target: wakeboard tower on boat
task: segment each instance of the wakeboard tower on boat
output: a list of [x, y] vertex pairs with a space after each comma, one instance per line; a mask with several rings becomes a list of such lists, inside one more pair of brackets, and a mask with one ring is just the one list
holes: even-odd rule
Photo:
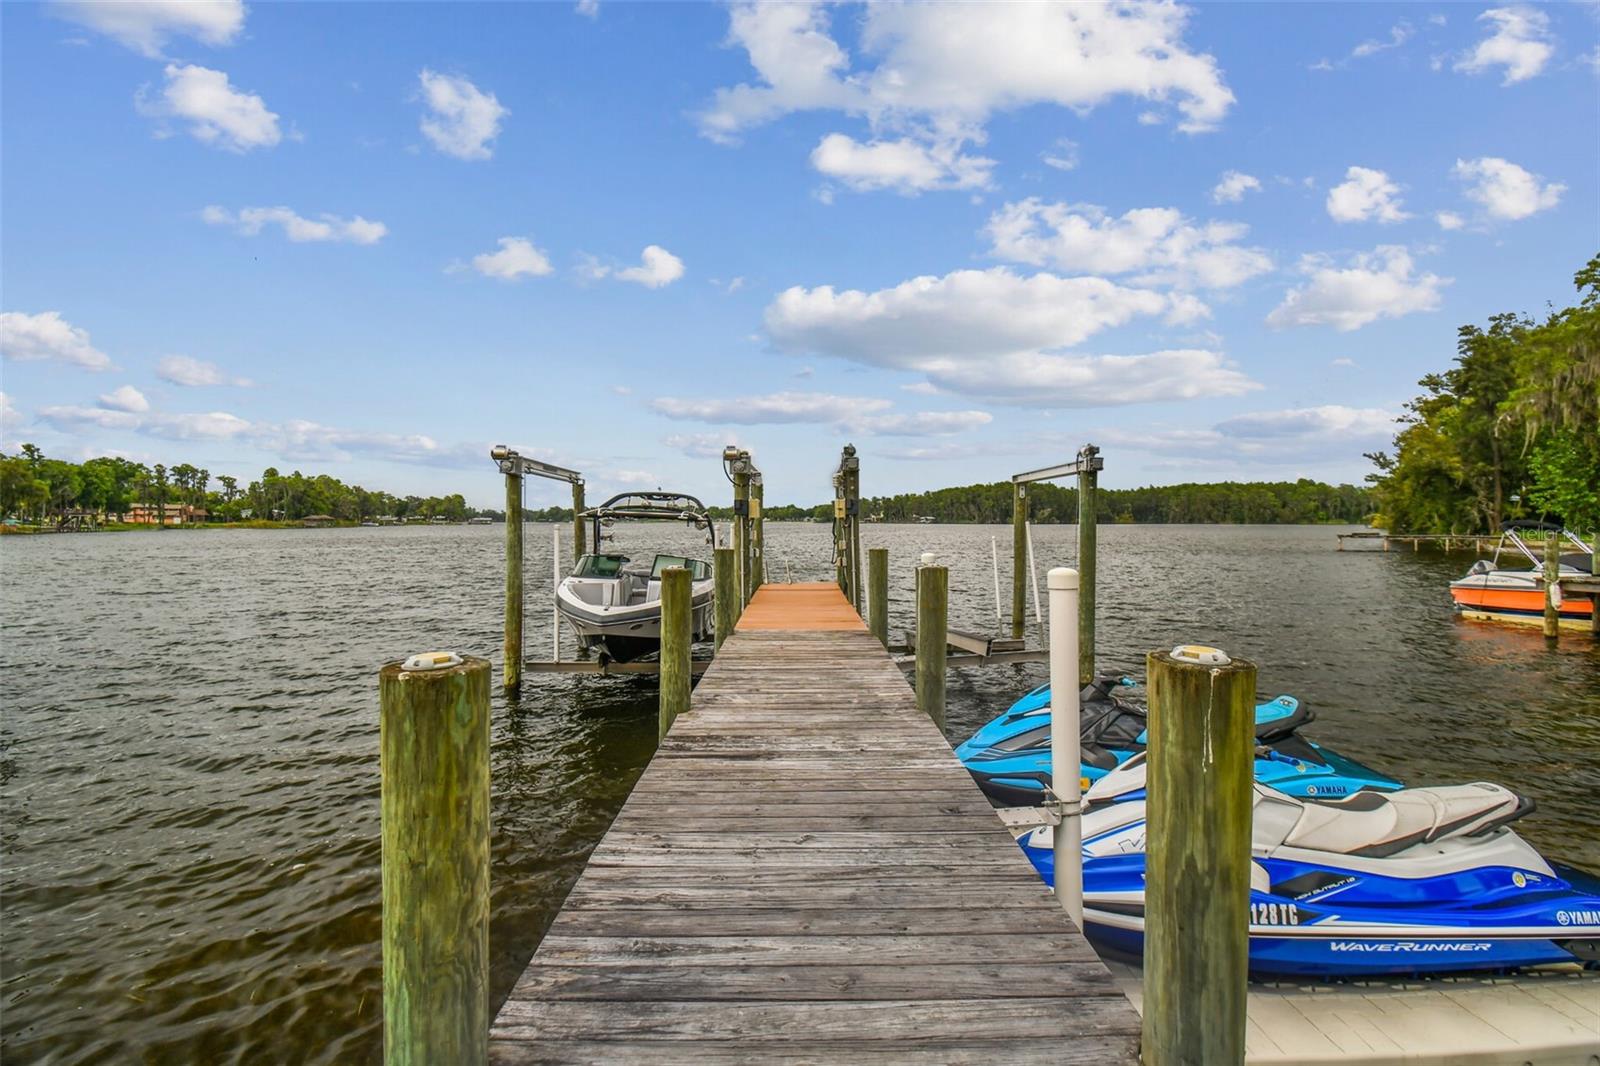
[[[1578, 550], [1560, 554], [1559, 574], [1566, 577], [1589, 576], [1593, 558], [1591, 548], [1574, 533], [1558, 525], [1534, 521], [1504, 522], [1492, 560], [1478, 560], [1464, 577], [1451, 583], [1451, 594], [1459, 613], [1468, 619], [1536, 623], [1542, 622], [1546, 596], [1543, 563], [1522, 537], [1522, 532], [1535, 531], [1558, 536]], [[1561, 624], [1587, 624], [1594, 606], [1589, 599], [1574, 598], [1557, 604]], [[1509, 549], [1521, 555], [1532, 565], [1532, 569], [1501, 568], [1501, 555]]]
[[581, 513], [579, 518], [591, 524], [593, 552], [581, 556], [556, 589], [557, 610], [575, 632], [580, 648], [616, 662], [626, 662], [660, 651], [661, 573], [669, 567], [682, 567], [690, 571], [692, 640], [704, 640], [712, 636], [714, 583], [711, 564], [684, 556], [655, 553], [637, 556], [602, 551], [602, 528], [618, 521], [681, 521], [707, 533], [707, 545], [716, 548], [716, 529], [706, 508], [697, 498], [685, 494], [661, 492], [627, 492]]

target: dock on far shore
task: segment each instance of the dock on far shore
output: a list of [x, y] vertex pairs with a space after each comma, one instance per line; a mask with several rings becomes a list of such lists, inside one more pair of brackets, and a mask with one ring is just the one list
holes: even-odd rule
[[834, 583], [761, 586], [670, 730], [491, 1027], [490, 1060], [505, 1064], [558, 1061], [677, 1062], [895, 1061], [1136, 1063], [1141, 1021], [1105, 966], [1034, 872], [916, 699], [904, 676]]

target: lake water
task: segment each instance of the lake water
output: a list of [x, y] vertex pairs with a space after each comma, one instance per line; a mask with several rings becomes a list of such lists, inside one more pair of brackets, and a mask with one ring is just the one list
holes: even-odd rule
[[[498, 526], [302, 531], [207, 531], [0, 539], [0, 667], [5, 678], [0, 736], [1, 1056], [8, 1062], [375, 1062], [380, 1054], [381, 1014], [377, 669], [386, 660], [440, 647], [499, 658], [504, 530]], [[1580, 632], [1549, 648], [1536, 631], [1456, 621], [1445, 585], [1468, 565], [1460, 556], [1336, 552], [1332, 527], [1101, 527], [1099, 666], [1140, 675], [1145, 651], [1206, 641], [1258, 661], [1261, 694], [1295, 693], [1318, 712], [1309, 735], [1416, 784], [1496, 780], [1536, 797], [1540, 810], [1518, 828], [1549, 856], [1600, 869], [1600, 649]], [[504, 996], [652, 752], [655, 726], [653, 683], [640, 679], [534, 675], [517, 703], [494, 695], [493, 994]], [[1008, 526], [865, 526], [862, 545], [890, 548], [893, 627], [911, 624], [912, 567], [923, 550], [949, 566], [953, 626], [995, 630], [991, 536], [1000, 540], [1002, 593], [1009, 603]], [[1043, 665], [952, 672], [949, 687], [951, 735], [958, 741], [1046, 676]], [[778, 581], [831, 578], [827, 525], [768, 524], [769, 574]], [[549, 654], [551, 527], [528, 526], [529, 655]], [[1040, 568], [1072, 563], [1075, 527], [1035, 529]], [[636, 528], [620, 532], [618, 546], [694, 551], [696, 538], [675, 529], [653, 542]]]

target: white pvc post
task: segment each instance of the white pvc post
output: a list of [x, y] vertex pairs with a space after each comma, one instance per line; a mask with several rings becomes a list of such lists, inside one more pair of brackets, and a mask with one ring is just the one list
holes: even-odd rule
[[1051, 696], [1051, 763], [1052, 789], [1058, 800], [1062, 820], [1054, 829], [1055, 894], [1070, 918], [1081, 929], [1083, 925], [1081, 835], [1079, 812], [1081, 801], [1078, 602], [1079, 598], [1079, 573], [1072, 568], [1052, 568], [1047, 575], [1051, 624], [1048, 631]]
[[1032, 590], [1036, 622], [1042, 629], [1045, 625], [1037, 580], [1031, 523], [1027, 523], [1025, 527], [1029, 574]]
[[560, 524], [553, 526], [553, 576], [552, 597], [553, 601], [552, 616], [553, 661], [559, 662], [561, 657], [560, 615], [558, 590], [562, 579], [561, 566], [561, 549]]
[[1001, 607], [1000, 581], [998, 571], [998, 556], [997, 539], [992, 535], [991, 540], [993, 575], [996, 614], [998, 623], [1003, 625], [1004, 620]]

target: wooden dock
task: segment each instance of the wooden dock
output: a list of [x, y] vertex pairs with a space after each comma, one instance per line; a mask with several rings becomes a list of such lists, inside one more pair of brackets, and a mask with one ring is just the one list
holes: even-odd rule
[[904, 677], [834, 584], [764, 586], [759, 589], [599, 847], [491, 1028], [490, 1057], [495, 1063], [873, 1061], [1135, 1063], [1141, 1024], [1129, 1001], [1030, 867], [929, 718], [919, 710]]

